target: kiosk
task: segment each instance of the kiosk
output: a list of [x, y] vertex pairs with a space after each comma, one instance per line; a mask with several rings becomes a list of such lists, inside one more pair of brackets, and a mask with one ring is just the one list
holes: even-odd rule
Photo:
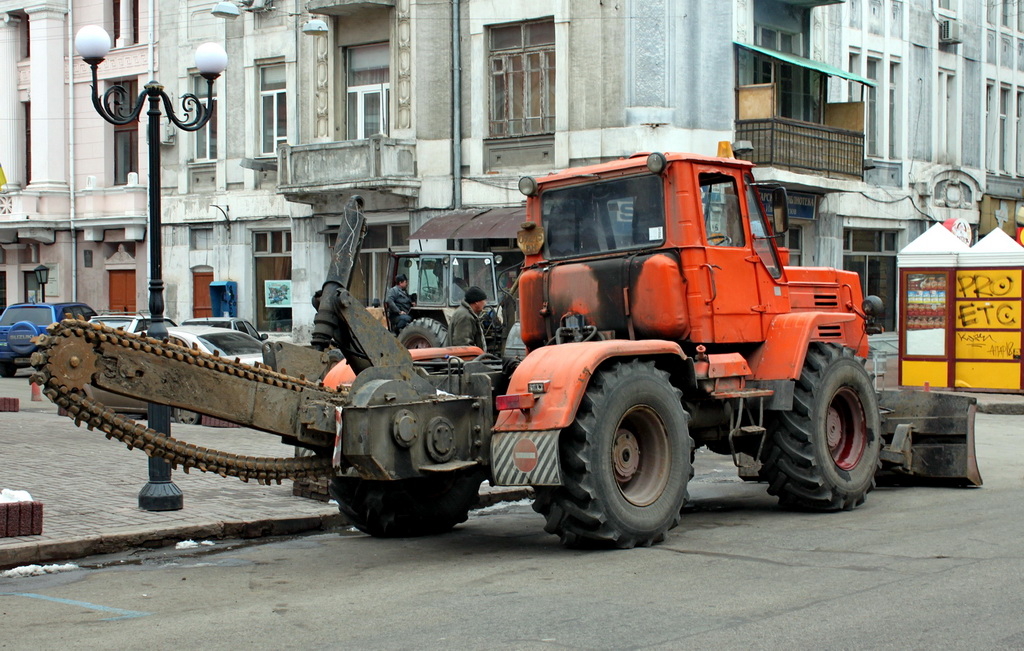
[[1000, 230], [994, 231], [970, 248], [941, 224], [937, 224], [898, 253], [897, 261], [900, 282], [899, 347], [899, 383], [903, 386], [946, 388], [983, 392], [1021, 392], [1024, 387], [1020, 351], [1023, 332], [1021, 283], [1024, 270], [1024, 249]]

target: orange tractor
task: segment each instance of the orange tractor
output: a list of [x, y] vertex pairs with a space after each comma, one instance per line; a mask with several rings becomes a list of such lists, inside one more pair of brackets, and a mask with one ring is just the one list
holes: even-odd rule
[[[785, 191], [755, 184], [750, 163], [730, 158], [654, 153], [520, 181], [528, 215], [517, 240], [526, 257], [519, 280], [521, 335], [528, 352], [517, 366], [472, 347], [407, 350], [350, 295], [348, 286], [364, 226], [358, 197], [350, 201], [326, 282], [318, 296], [312, 349], [271, 342], [264, 348], [269, 369], [243, 368], [168, 344], [62, 322], [39, 347], [36, 381], [76, 419], [179, 465], [264, 481], [328, 475], [332, 494], [354, 526], [379, 537], [445, 532], [466, 518], [484, 478], [496, 485], [535, 487], [535, 508], [565, 545], [627, 548], [659, 542], [680, 520], [696, 446], [731, 456], [745, 479], [763, 481], [784, 507], [817, 511], [852, 509], [862, 503], [878, 479], [980, 486], [974, 455], [974, 400], [963, 396], [917, 392], [877, 392], [865, 367], [869, 333], [881, 301], [863, 297], [857, 274], [830, 268], [793, 268], [776, 240], [787, 228]], [[100, 406], [79, 396], [84, 382], [265, 430], [309, 452], [304, 458], [258, 460], [192, 449], [115, 420]]]

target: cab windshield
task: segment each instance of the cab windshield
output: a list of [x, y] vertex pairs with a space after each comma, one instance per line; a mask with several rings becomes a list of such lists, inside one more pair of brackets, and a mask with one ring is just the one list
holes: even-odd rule
[[547, 258], [552, 259], [589, 255], [654, 246], [664, 242], [665, 221], [662, 178], [651, 174], [647, 174], [545, 191], [541, 199], [542, 219], [546, 229], [544, 251]]

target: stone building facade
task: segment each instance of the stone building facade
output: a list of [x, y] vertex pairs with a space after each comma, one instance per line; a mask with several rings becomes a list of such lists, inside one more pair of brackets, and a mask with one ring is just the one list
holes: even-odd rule
[[[1013, 0], [622, 0], [598, 3], [587, 0], [255, 0], [238, 3], [239, 19], [214, 17], [212, 0], [161, 2], [153, 43], [154, 72], [172, 96], [202, 90], [190, 56], [198, 44], [211, 40], [224, 44], [230, 64], [215, 86], [218, 109], [212, 125], [194, 135], [168, 129], [162, 141], [163, 241], [168, 316], [179, 319], [208, 311], [209, 283], [235, 283], [237, 312], [276, 336], [305, 340], [312, 325], [311, 295], [319, 288], [344, 203], [356, 193], [365, 199], [369, 228], [353, 291], [366, 302], [383, 295], [388, 251], [455, 246], [503, 251], [508, 265], [516, 261], [511, 239], [523, 213], [518, 178], [648, 151], [717, 152], [719, 141], [731, 142], [737, 155], [760, 163], [756, 176], [788, 187], [793, 227], [786, 240], [794, 264], [842, 266], [861, 272], [867, 290], [889, 300], [888, 327], [895, 325], [895, 253], [934, 222], [961, 217], [983, 234], [999, 226], [1012, 233], [1024, 183], [1024, 165], [1017, 145], [1024, 132], [1024, 22]], [[121, 185], [112, 164], [114, 134], [90, 111], [85, 64], [74, 57], [74, 92], [43, 74], [36, 89], [36, 56], [66, 66], [68, 22], [107, 21], [142, 2], [81, 1], [72, 14], [0, 0], [0, 14], [13, 18], [0, 27], [0, 49], [18, 54], [0, 58], [0, 74], [19, 79], [17, 93], [0, 83], [1, 128], [20, 143], [31, 126], [32, 180], [25, 185], [24, 156], [0, 138], [0, 159], [9, 180], [0, 227], [9, 302], [28, 292], [33, 255], [52, 265], [61, 291], [104, 308], [112, 307], [109, 272], [135, 265], [138, 307], [145, 307], [145, 191], [129, 173]], [[488, 239], [449, 239], [437, 228], [425, 241], [416, 232], [440, 216], [436, 223], [489, 222]], [[149, 70], [114, 63], [116, 55], [147, 51], [127, 39], [100, 68], [106, 79], [134, 78], [141, 84]], [[307, 35], [302, 28], [313, 18], [327, 23], [327, 33]], [[44, 45], [23, 57], [23, 40], [37, 33]], [[40, 126], [63, 115], [64, 135]], [[145, 184], [144, 150], [135, 169]], [[93, 267], [84, 266], [83, 253], [92, 246]], [[46, 28], [62, 34], [56, 40], [44, 38]], [[14, 19], [28, 15], [28, 33]], [[28, 88], [35, 97], [25, 119]]]

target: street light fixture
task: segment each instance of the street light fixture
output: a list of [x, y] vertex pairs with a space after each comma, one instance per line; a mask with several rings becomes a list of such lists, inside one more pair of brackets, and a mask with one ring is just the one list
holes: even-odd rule
[[47, 266], [40, 264], [33, 271], [37, 285], [41, 294], [40, 303], [46, 303], [45, 291], [45, 287], [48, 282], [49, 273], [49, 269]]
[[[197, 131], [207, 124], [215, 107], [213, 84], [227, 66], [227, 54], [218, 43], [205, 43], [196, 48], [195, 65], [208, 84], [206, 106], [193, 93], [184, 94], [181, 99], [183, 119], [175, 115], [172, 101], [158, 82], [151, 80], [137, 98], [130, 98], [124, 86], [114, 85], [99, 96], [97, 68], [110, 50], [111, 42], [108, 33], [98, 26], [90, 25], [82, 28], [76, 35], [74, 47], [91, 69], [92, 77], [91, 97], [94, 108], [107, 122], [117, 125], [125, 125], [139, 120], [144, 106], [148, 99], [149, 195], [149, 245], [150, 267], [149, 304], [151, 324], [147, 334], [156, 339], [164, 339], [168, 336], [164, 316], [164, 284], [162, 278], [160, 171], [160, 131], [161, 101], [168, 120], [184, 131]], [[170, 465], [162, 459], [149, 457], [149, 481], [139, 494], [139, 507], [151, 511], [179, 510], [184, 505], [181, 491], [172, 483]], [[158, 433], [170, 435], [170, 410], [169, 406], [150, 403], [148, 410], [149, 426]]]

